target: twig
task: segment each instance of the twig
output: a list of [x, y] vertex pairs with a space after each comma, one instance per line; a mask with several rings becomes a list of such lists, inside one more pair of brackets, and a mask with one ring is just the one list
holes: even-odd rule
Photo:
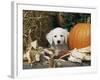
[[61, 59], [70, 55], [71, 53], [70, 52], [67, 54], [62, 55], [59, 59]]

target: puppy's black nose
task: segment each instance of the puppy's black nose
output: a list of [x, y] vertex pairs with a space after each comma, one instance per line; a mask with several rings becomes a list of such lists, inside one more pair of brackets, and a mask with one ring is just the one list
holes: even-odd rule
[[57, 43], [59, 44], [60, 42], [58, 39]]

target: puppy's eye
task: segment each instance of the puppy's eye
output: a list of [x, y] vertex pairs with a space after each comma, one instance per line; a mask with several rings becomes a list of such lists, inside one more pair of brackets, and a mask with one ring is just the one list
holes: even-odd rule
[[58, 37], [56, 35], [53, 37]]
[[63, 35], [59, 35], [62, 37], [63, 37]]

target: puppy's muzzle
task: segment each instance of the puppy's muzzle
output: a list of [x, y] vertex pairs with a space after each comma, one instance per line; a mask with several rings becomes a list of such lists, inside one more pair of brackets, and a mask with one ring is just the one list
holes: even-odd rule
[[62, 42], [59, 40], [56, 42], [59, 44]]

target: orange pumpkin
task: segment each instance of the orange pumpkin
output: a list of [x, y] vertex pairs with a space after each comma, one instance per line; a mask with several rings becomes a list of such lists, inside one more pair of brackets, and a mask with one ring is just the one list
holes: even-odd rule
[[70, 49], [77, 48], [81, 48], [89, 46], [91, 43], [91, 24], [87, 23], [79, 23], [75, 25], [71, 30], [69, 36], [69, 38], [68, 42], [69, 40], [69, 45]]

